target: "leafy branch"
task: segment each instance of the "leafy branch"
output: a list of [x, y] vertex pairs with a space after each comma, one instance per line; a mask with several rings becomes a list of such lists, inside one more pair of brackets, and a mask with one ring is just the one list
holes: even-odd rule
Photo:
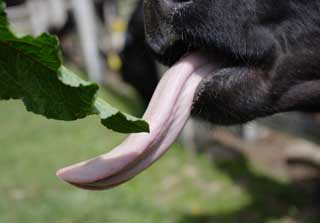
[[97, 97], [97, 93], [99, 88], [97, 84], [86, 82], [65, 67], [62, 60], [59, 41], [56, 37], [45, 33], [38, 37], [27, 36], [20, 38], [13, 34], [9, 28], [3, 0], [0, 0], [0, 100], [21, 99], [28, 111], [39, 114], [51, 119], [70, 121], [84, 118], [90, 115], [99, 115], [101, 119], [101, 123], [108, 128], [121, 133], [142, 132], [149, 132], [149, 125], [144, 121], [121, 112], [114, 108], [102, 99]]

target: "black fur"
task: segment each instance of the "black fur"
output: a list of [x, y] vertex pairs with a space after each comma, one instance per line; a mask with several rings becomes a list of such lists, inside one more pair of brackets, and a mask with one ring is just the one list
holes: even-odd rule
[[[237, 124], [281, 112], [296, 111], [316, 112], [320, 110], [320, 0], [178, 0], [145, 0], [145, 17], [147, 42], [158, 59], [166, 64], [171, 65], [187, 52], [197, 50], [203, 50], [220, 57], [223, 62], [219, 62], [222, 68], [205, 78], [198, 88], [193, 107], [193, 115], [220, 124]], [[212, 61], [217, 62], [213, 57]]]
[[157, 68], [155, 61], [152, 56], [151, 51], [147, 45], [145, 39], [144, 19], [143, 12], [143, 5], [141, 0], [131, 17], [130, 21], [129, 21], [125, 47], [121, 53], [123, 64], [121, 72], [123, 80], [125, 81], [134, 87], [140, 95], [146, 106], [150, 100], [157, 85], [159, 80]]

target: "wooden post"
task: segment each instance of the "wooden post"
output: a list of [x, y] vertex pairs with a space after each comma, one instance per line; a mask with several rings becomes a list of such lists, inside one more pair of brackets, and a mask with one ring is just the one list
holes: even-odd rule
[[101, 59], [99, 55], [98, 40], [98, 31], [97, 29], [98, 25], [96, 21], [95, 13], [94, 12], [93, 1], [89, 0], [71, 0], [71, 5], [74, 12], [76, 22], [80, 37], [83, 53], [84, 58], [88, 73], [91, 80], [99, 83], [103, 83], [103, 69]]

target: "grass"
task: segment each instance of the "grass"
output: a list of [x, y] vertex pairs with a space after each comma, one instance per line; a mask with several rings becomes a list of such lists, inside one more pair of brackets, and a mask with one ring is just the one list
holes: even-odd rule
[[[115, 189], [102, 192], [90, 192], [77, 189], [58, 180], [55, 176], [55, 171], [64, 166], [103, 153], [118, 144], [125, 136], [107, 130], [99, 124], [99, 120], [95, 117], [69, 123], [53, 121], [25, 112], [22, 104], [16, 101], [0, 102], [0, 148], [2, 153], [0, 157], [0, 223], [82, 223], [86, 222], [95, 223], [144, 223], [158, 222], [168, 223], [175, 222], [180, 223], [239, 222], [285, 222], [288, 215], [295, 215], [297, 205], [292, 197], [293, 190], [289, 184], [279, 182], [254, 172], [246, 162], [241, 162], [239, 167], [222, 168], [223, 165], [212, 165], [205, 155], [193, 155], [177, 144], [172, 148], [168, 154], [151, 168], [130, 182]], [[130, 113], [139, 113], [141, 110], [139, 106], [130, 105], [122, 98], [104, 91], [103, 96], [114, 105]], [[277, 196], [286, 205], [284, 211], [278, 214]], [[248, 184], [239, 183], [239, 176], [243, 179], [243, 174]], [[246, 221], [239, 221], [239, 217], [243, 217]]]

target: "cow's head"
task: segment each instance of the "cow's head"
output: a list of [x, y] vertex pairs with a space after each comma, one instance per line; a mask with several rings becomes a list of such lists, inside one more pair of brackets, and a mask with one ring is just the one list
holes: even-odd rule
[[129, 180], [149, 166], [162, 156], [178, 135], [186, 122], [192, 109], [193, 114], [218, 124], [233, 124], [240, 123], [279, 112], [292, 111], [320, 111], [320, 24], [319, 1], [313, 0], [145, 0], [145, 14], [147, 42], [160, 61], [169, 65], [174, 63], [185, 54], [190, 54], [179, 61], [165, 74], [158, 86], [144, 117], [150, 124], [150, 134], [133, 134], [122, 144], [111, 152], [94, 159], [61, 170], [58, 174], [61, 178], [80, 187], [90, 189], [106, 189], [111, 188]]
[[200, 50], [208, 52], [213, 62], [219, 61], [221, 68], [206, 77], [199, 86], [194, 100], [193, 115], [202, 117], [214, 123], [223, 124], [236, 124], [280, 112], [293, 111], [320, 111], [320, 2], [315, 0], [219, 0], [145, 0], [145, 22], [147, 42], [158, 59], [164, 63], [170, 65], [175, 62], [183, 55], [189, 52]]

